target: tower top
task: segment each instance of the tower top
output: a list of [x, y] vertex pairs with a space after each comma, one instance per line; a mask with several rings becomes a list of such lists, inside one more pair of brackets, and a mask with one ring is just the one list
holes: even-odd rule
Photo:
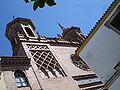
[[82, 33], [79, 27], [73, 27], [73, 26], [68, 28], [64, 28], [61, 24], [58, 23], [58, 24], [62, 30], [63, 32], [62, 31], [62, 36], [58, 35], [58, 37], [64, 39], [64, 40], [75, 41], [82, 43], [83, 43], [83, 42], [85, 39], [86, 38]]
[[69, 28], [64, 28], [64, 30], [62, 34], [64, 38], [66, 35], [66, 34], [72, 31], [76, 31], [81, 32], [80, 28], [78, 27], [73, 27], [73, 26]]
[[80, 32], [81, 32], [80, 28], [78, 27], [73, 27], [73, 26], [69, 28], [64, 28], [59, 22], [58, 24], [62, 30], [63, 31], [62, 36], [63, 34], [63, 37], [69, 32], [74, 30]]
[[10, 30], [11, 26], [12, 26], [18, 23], [20, 24], [21, 23], [27, 23], [31, 25], [33, 29], [34, 30], [35, 30], [35, 26], [34, 25], [30, 19], [22, 18], [21, 18], [17, 17], [19, 18], [14, 18], [14, 20], [7, 24], [5, 35], [9, 40], [10, 34]]

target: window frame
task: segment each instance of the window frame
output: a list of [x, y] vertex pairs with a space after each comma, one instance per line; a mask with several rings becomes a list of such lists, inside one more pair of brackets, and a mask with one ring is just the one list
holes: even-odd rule
[[[29, 37], [35, 37], [34, 33], [31, 29], [30, 27], [24, 27], [24, 28], [26, 32]], [[31, 36], [30, 34], [31, 32]], [[28, 30], [29, 30], [29, 31], [28, 32]], [[29, 32], [30, 32], [30, 33], [29, 34]]]
[[120, 12], [120, 5], [118, 5], [118, 6], [108, 21], [105, 22], [107, 23], [103, 24], [108, 28], [114, 31], [118, 34], [120, 35], [120, 30], [116, 28], [111, 24], [112, 22], [115, 18]]
[[[37, 37], [34, 31], [33, 32], [33, 28], [29, 25], [25, 25], [21, 24], [22, 27], [24, 32], [25, 32], [25, 34], [28, 38], [33, 39], [37, 39]], [[35, 37], [29, 36], [29, 35], [26, 30], [25, 27], [26, 29], [26, 27], [30, 29], [34, 36]]]

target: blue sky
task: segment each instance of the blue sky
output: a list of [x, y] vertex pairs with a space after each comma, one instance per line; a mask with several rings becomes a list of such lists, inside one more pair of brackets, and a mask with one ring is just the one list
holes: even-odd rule
[[54, 1], [58, 4], [56, 6], [50, 7], [46, 5], [45, 8], [41, 9], [38, 8], [36, 11], [33, 11], [32, 6], [33, 4], [31, 3], [27, 4], [23, 1], [25, 0], [1, 0], [0, 7], [0, 56], [11, 56], [12, 54], [12, 48], [9, 42], [4, 35], [6, 27], [6, 24], [13, 20], [12, 16], [18, 17], [27, 18], [31, 19], [33, 23], [36, 27], [36, 31], [38, 31], [40, 35], [50, 37], [57, 37], [56, 35], [57, 33], [61, 34], [62, 32], [56, 22], [58, 22], [64, 26], [64, 27], [68, 27], [75, 26], [80, 27], [83, 34], [87, 35], [92, 28], [105, 11], [113, 0], [56, 0]]

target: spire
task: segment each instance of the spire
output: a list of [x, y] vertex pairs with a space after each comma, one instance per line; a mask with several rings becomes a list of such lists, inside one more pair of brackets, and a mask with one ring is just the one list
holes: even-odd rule
[[62, 25], [58, 23], [59, 27], [63, 30], [65, 29]]

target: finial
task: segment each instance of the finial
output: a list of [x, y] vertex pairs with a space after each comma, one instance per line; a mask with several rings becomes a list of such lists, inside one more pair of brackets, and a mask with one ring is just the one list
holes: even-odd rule
[[65, 29], [61, 24], [57, 22], [61, 29], [64, 30]]
[[15, 16], [12, 16], [14, 21], [15, 17]]

